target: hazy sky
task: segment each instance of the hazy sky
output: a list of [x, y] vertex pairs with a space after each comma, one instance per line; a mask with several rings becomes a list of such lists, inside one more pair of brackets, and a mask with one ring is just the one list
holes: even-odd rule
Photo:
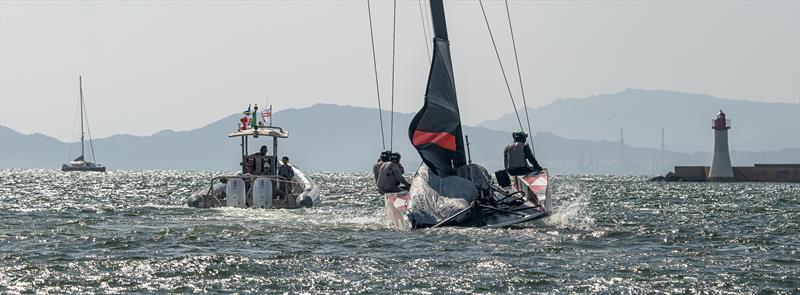
[[[321, 102], [376, 107], [366, 1], [111, 1], [0, 1], [0, 124], [28, 133], [39, 132], [65, 140], [75, 140], [79, 73], [84, 76], [84, 89], [94, 137], [102, 137], [117, 133], [147, 135], [163, 129], [183, 130], [196, 128], [243, 109], [250, 102], [264, 103], [268, 93], [276, 109], [303, 107]], [[539, 106], [560, 98], [617, 92], [629, 88], [662, 89], [708, 94], [728, 98], [776, 102], [800, 101], [800, 1], [509, 1], [530, 106]], [[455, 73], [463, 119], [468, 125], [498, 117], [512, 110], [477, 1], [445, 1]], [[398, 1], [395, 110], [414, 113], [421, 105], [429, 62], [418, 0]], [[392, 1], [372, 0], [383, 104], [389, 106], [391, 69]], [[513, 55], [502, 1], [484, 1], [507, 69], [512, 69]], [[515, 72], [510, 72], [513, 88], [518, 93]]]

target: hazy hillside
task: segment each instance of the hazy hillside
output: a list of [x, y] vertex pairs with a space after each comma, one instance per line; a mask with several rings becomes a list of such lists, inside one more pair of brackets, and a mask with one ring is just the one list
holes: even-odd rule
[[[722, 108], [732, 121], [732, 129], [729, 134], [730, 148], [736, 150], [769, 151], [800, 147], [800, 104], [770, 103], [724, 99], [701, 94], [691, 94], [668, 91], [628, 90], [619, 93], [598, 95], [580, 99], [560, 99], [542, 107], [529, 110], [535, 131], [551, 132], [567, 138], [601, 140], [619, 140], [619, 130], [623, 127], [625, 143], [634, 146], [659, 148], [661, 141], [661, 128], [665, 130], [666, 149], [686, 152], [709, 151], [713, 148], [713, 131], [710, 125], [714, 115]], [[499, 119], [482, 122], [479, 126], [505, 131], [517, 129], [518, 125], [513, 114], [509, 114]]]
[[[290, 138], [281, 141], [279, 155], [289, 155], [294, 163], [308, 170], [327, 170], [360, 171], [369, 170], [382, 149], [377, 110], [364, 108], [320, 104], [308, 108], [283, 110], [275, 113], [274, 124], [290, 131]], [[120, 135], [94, 140], [98, 161], [112, 169], [223, 169], [238, 170], [240, 147], [237, 139], [227, 138], [227, 134], [235, 129], [240, 115], [235, 114], [198, 129], [180, 132], [164, 131], [145, 137]], [[690, 154], [646, 148], [623, 147], [616, 141], [575, 140], [562, 138], [551, 133], [541, 133], [534, 137], [536, 155], [542, 164], [560, 173], [659, 174], [663, 174], [675, 164], [702, 165], [709, 163], [711, 155], [707, 153]], [[40, 134], [24, 135], [0, 126], [0, 168], [58, 168], [62, 163], [75, 157], [79, 150], [74, 143], [65, 143]], [[471, 151], [474, 161], [486, 165], [491, 171], [501, 168], [502, 148], [511, 141], [509, 132], [464, 126], [464, 131], [472, 140]], [[773, 152], [732, 152], [733, 163], [739, 165], [750, 165], [754, 162], [765, 163], [800, 162], [800, 148]], [[421, 161], [407, 139], [407, 127], [412, 114], [395, 113], [394, 147], [404, 155], [404, 162], [409, 167], [416, 167]], [[251, 147], [267, 144], [271, 148], [271, 141], [261, 137]]]

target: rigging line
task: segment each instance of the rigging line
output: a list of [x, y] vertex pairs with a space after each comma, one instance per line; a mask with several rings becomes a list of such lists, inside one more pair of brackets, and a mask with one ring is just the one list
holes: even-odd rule
[[424, 12], [423, 11], [423, 5], [422, 0], [418, 0], [419, 6], [419, 8], [422, 26], [423, 31], [423, 35], [427, 52], [428, 61], [431, 62], [431, 55], [429, 42], [428, 31], [427, 25]]
[[427, 25], [428, 30], [427, 28], [428, 41], [430, 42], [433, 38], [432, 34], [434, 34], [433, 30], [433, 26], [431, 18], [430, 3], [429, 1], [425, 1], [424, 0], [425, 4], [423, 4], [424, 8], [424, 14], [425, 22]]
[[513, 47], [514, 55], [521, 93], [523, 101], [523, 106], [525, 111], [525, 115], [528, 129], [530, 145], [533, 154], [535, 157], [535, 151], [533, 143], [533, 130], [531, 124], [524, 87], [523, 80], [521, 76], [521, 72], [519, 63], [518, 58], [517, 50], [510, 13], [508, 4], [508, 0], [504, 0], [507, 16], [512, 43]]
[[391, 87], [391, 103], [390, 126], [390, 150], [393, 150], [393, 129], [394, 105], [395, 83], [395, 51], [396, 45], [396, 18], [397, 4], [397, 0], [393, 0], [393, 23], [392, 46], [392, 64]]
[[380, 89], [378, 75], [376, 56], [374, 41], [373, 25], [372, 21], [371, 12], [370, 0], [366, 0], [368, 8], [369, 24], [371, 40], [373, 64], [375, 79], [376, 90], [378, 107], [379, 121], [380, 119], [381, 137], [383, 150], [386, 149], [384, 129], [382, 114], [381, 100], [380, 95]]
[[92, 139], [90, 126], [89, 123], [88, 114], [86, 111], [85, 103], [85, 99], [81, 102], [83, 109], [83, 113], [86, 121], [87, 133], [89, 138], [92, 157], [92, 161], [96, 163], [97, 161], [95, 155], [95, 151], [93, 147], [93, 143]]
[[[79, 114], [81, 105], [80, 100], [77, 105], [76, 109], [73, 114], [73, 122], [72, 127], [71, 138], [68, 140], [72, 140], [78, 136], [78, 134], [76, 131], [77, 127], [77, 123], [79, 116], [76, 116]], [[73, 143], [69, 145], [69, 151], [67, 157], [67, 159], [72, 159], [73, 153], [73, 149], [75, 148], [75, 144], [73, 141]]]
[[492, 43], [505, 83], [515, 114], [521, 130], [524, 130], [513, 96], [506, 73], [504, 69], [494, 37], [490, 26], [488, 20], [484, 7], [482, 3], [482, 0], [478, 0], [482, 11], [483, 15]]

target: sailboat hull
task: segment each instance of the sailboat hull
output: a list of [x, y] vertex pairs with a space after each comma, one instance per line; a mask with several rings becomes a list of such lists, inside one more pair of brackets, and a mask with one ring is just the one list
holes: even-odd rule
[[[494, 193], [490, 198], [494, 201], [469, 197], [469, 191], [474, 188], [471, 182], [459, 177], [460, 180], [452, 179], [453, 176], [442, 179], [430, 174], [424, 164], [412, 181], [412, 191], [384, 194], [387, 222], [389, 227], [401, 230], [443, 226], [482, 227], [480, 228], [503, 228], [547, 217], [551, 214], [551, 200], [549, 192], [549, 173], [545, 170], [537, 174], [516, 176], [516, 186], [506, 188], [509, 194], [516, 192], [511, 198], [514, 205], [510, 205], [502, 193]], [[428, 182], [448, 186], [445, 191], [440, 187], [434, 190]]]
[[101, 166], [93, 165], [95, 166], [85, 165], [79, 165], [81, 166], [75, 165], [63, 164], [61, 170], [61, 171], [68, 172], [74, 171], [89, 172], [106, 172], [106, 168], [105, 166]]
[[404, 191], [402, 192], [384, 194], [385, 203], [387, 218], [390, 227], [393, 228], [403, 230], [409, 230], [414, 227], [409, 219], [408, 205], [409, 195], [409, 191]]

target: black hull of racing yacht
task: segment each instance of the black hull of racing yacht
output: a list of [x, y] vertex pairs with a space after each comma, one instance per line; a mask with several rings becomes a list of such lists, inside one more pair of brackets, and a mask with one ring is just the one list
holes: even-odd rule
[[[535, 174], [515, 176], [513, 186], [501, 189], [497, 188], [499, 192], [489, 198], [479, 199], [466, 203], [455, 198], [450, 198], [439, 195], [435, 196], [436, 200], [431, 201], [431, 195], [413, 195], [408, 191], [384, 194], [388, 225], [394, 229], [407, 230], [446, 226], [492, 228], [505, 228], [547, 217], [551, 214], [551, 199], [549, 193], [549, 172], [545, 170]], [[412, 191], [420, 191], [418, 187], [412, 182]], [[450, 210], [445, 213], [430, 212], [435, 210]], [[424, 182], [424, 179], [415, 177], [414, 182]]]

